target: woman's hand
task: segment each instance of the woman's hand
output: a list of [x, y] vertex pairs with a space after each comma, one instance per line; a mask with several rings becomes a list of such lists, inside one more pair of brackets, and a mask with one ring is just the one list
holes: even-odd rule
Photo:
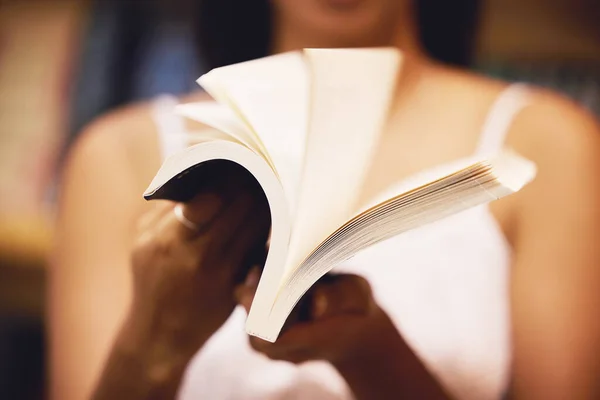
[[[256, 337], [249, 337], [252, 347], [272, 359], [300, 363], [311, 360], [327, 360], [335, 365], [347, 362], [352, 354], [356, 354], [356, 350], [372, 340], [377, 340], [378, 332], [393, 327], [388, 317], [374, 301], [369, 283], [363, 278], [355, 275], [344, 274], [340, 275], [326, 275], [306, 294], [289, 318], [279, 337], [275, 343], [267, 342]], [[256, 288], [259, 272], [256, 268], [251, 271], [245, 284], [236, 287], [236, 297], [239, 303], [249, 310]]]
[[[139, 315], [135, 319], [145, 319], [161, 335], [170, 335], [180, 343], [189, 344], [194, 350], [209, 337], [226, 321], [236, 304], [233, 294], [234, 285], [242, 281], [254, 249], [264, 249], [270, 221], [267, 205], [262, 198], [241, 190], [240, 193], [225, 195], [209, 192], [200, 194], [181, 208], [185, 219], [183, 224], [176, 216], [174, 203], [160, 204], [144, 218], [140, 226], [141, 234], [132, 255], [132, 264], [134, 279], [134, 296], [132, 313]], [[197, 226], [185, 226], [186, 220]]]
[[[326, 275], [305, 295], [289, 318], [276, 342], [272, 343], [250, 336], [251, 347], [272, 359], [300, 363], [311, 360], [324, 360], [330, 362], [347, 382], [356, 399], [376, 399], [423, 398], [435, 400], [449, 398], [440, 385], [406, 344], [390, 319], [375, 301], [368, 283], [362, 276], [345, 275]], [[237, 301], [248, 310], [251, 304], [259, 277], [259, 270], [254, 268], [248, 276], [246, 283], [235, 288]]]
[[225, 187], [212, 187], [199, 194], [192, 200], [182, 205], [166, 202], [160, 203], [141, 220], [139, 238], [132, 253], [133, 299], [130, 311], [113, 346], [102, 375], [94, 393], [93, 399], [126, 398], [130, 399], [155, 398], [174, 398], [187, 364], [191, 358], [210, 337], [228, 318], [235, 306], [234, 287], [242, 281], [252, 263], [257, 262], [256, 256], [263, 257], [270, 221], [268, 206], [262, 192], [254, 180], [230, 178], [224, 181]]

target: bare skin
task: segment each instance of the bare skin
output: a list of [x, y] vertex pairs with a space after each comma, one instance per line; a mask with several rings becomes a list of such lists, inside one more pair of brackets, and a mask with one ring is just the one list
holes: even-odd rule
[[[511, 297], [513, 320], [514, 358], [512, 392], [514, 398], [564, 398], [591, 399], [598, 392], [600, 329], [595, 313], [599, 305], [600, 251], [594, 242], [600, 233], [600, 194], [596, 183], [600, 159], [600, 133], [595, 121], [572, 104], [552, 94], [538, 93], [532, 105], [523, 111], [511, 129], [506, 143], [538, 164], [539, 174], [535, 182], [520, 193], [494, 203], [491, 209], [515, 251]], [[160, 163], [155, 135], [146, 107], [129, 108], [97, 123], [79, 143], [69, 163], [60, 222], [62, 247], [57, 255], [61, 261], [60, 268], [52, 271], [52, 349], [61, 355], [53, 358], [53, 393], [56, 398], [82, 398], [90, 390], [131, 301], [130, 248], [134, 240], [136, 221], [151, 206], [141, 199], [140, 194]], [[498, 83], [433, 68], [427, 81], [445, 83], [463, 102], [454, 106], [464, 111], [458, 115], [432, 93], [422, 89], [423, 107], [405, 110], [384, 140], [394, 144], [394, 155], [382, 151], [380, 160], [391, 159], [416, 160], [403, 165], [401, 176], [472, 152], [484, 116], [500, 88]], [[440, 143], [438, 155], [423, 144], [433, 138]], [[374, 165], [372, 177], [384, 176], [387, 169]], [[432, 113], [438, 117], [434, 120], [420, 117]]]
[[[596, 313], [600, 306], [600, 248], [596, 245], [600, 232], [600, 130], [596, 121], [571, 103], [551, 93], [536, 92], [531, 105], [518, 115], [507, 136], [507, 144], [539, 165], [537, 179], [520, 193], [494, 203], [491, 209], [513, 251], [511, 294], [513, 357], [510, 397], [514, 399], [594, 399], [600, 397], [600, 323]], [[102, 118], [89, 128], [72, 152], [65, 174], [54, 266], [51, 276], [50, 297], [52, 397], [58, 399], [80, 399], [88, 397], [98, 383], [119, 384], [118, 378], [101, 373], [105, 365], [124, 365], [118, 354], [140, 332], [130, 312], [135, 295], [130, 251], [136, 242], [138, 221], [142, 215], [158, 213], [154, 205], [143, 202], [141, 194], [160, 164], [155, 128], [146, 105], [137, 105]], [[504, 84], [436, 65], [421, 56], [408, 57], [399, 92], [379, 153], [378, 163], [373, 164], [365, 197], [389, 183], [424, 168], [469, 155], [474, 150], [485, 115]], [[150, 398], [148, 390], [157, 398], [168, 398], [176, 389], [191, 349], [181, 349], [172, 337], [165, 345], [169, 365], [178, 364], [164, 381], [140, 371], [145, 391], [136, 398]], [[393, 383], [430, 382], [421, 390], [435, 390], [436, 384], [418, 368], [418, 361], [402, 369], [393, 364], [389, 374], [405, 374]], [[337, 367], [359, 397], [368, 398], [373, 385], [362, 380], [365, 372], [345, 364]], [[409, 360], [399, 334], [387, 331], [384, 317], [378, 317], [384, 332], [397, 344], [398, 359]], [[313, 324], [309, 336], [309, 346], [317, 346], [318, 323]], [[244, 305], [253, 291], [237, 290], [237, 300]], [[279, 350], [256, 342], [256, 349], [270, 355]], [[410, 394], [427, 393], [415, 388], [403, 388]], [[201, 347], [206, 337], [203, 332], [195, 346]], [[288, 359], [289, 353], [280, 350], [281, 359]], [[440, 389], [435, 395], [443, 399], [445, 395]], [[413, 372], [421, 379], [408, 379]], [[375, 315], [365, 311], [365, 319]], [[154, 360], [142, 360], [151, 366]], [[371, 304], [367, 294], [364, 304]]]

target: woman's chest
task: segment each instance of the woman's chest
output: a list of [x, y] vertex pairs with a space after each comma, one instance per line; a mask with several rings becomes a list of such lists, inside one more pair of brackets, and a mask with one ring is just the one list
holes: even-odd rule
[[371, 162], [365, 177], [361, 195], [364, 200], [376, 195], [396, 183], [421, 173], [469, 156], [474, 154], [477, 140], [476, 135], [469, 135], [463, 132], [457, 132], [434, 121], [427, 122], [422, 120], [414, 121], [409, 118], [405, 121], [397, 121], [392, 119], [380, 135], [372, 157]]
[[[365, 276], [372, 286], [377, 301], [390, 316], [405, 339], [435, 374], [460, 398], [491, 398], [502, 390], [509, 359], [507, 294], [508, 250], [486, 209], [478, 208], [403, 235], [365, 251], [338, 268], [338, 272], [356, 273]], [[189, 369], [182, 393], [184, 400], [199, 395], [210, 398], [229, 399], [297, 399], [349, 399], [349, 392], [341, 377], [326, 363], [310, 363], [297, 367], [287, 363], [271, 361], [253, 351], [244, 332], [245, 313], [237, 309], [230, 319], [197, 356]]]
[[[358, 202], [359, 205], [370, 204], [373, 198], [378, 198], [382, 194], [396, 187], [409, 188], [412, 181], [419, 185], [440, 177], [457, 169], [465, 166], [467, 161], [479, 161], [482, 156], [477, 153], [480, 139], [473, 128], [466, 129], [466, 133], [453, 132], [453, 128], [448, 128], [444, 131], [442, 126], [435, 124], [422, 126], [423, 131], [415, 133], [419, 124], [394, 125], [383, 133], [380, 138], [364, 180]], [[512, 196], [494, 202], [489, 209], [501, 230], [506, 235], [510, 234], [509, 220], [515, 206]], [[510, 236], [508, 241], [512, 243]]]

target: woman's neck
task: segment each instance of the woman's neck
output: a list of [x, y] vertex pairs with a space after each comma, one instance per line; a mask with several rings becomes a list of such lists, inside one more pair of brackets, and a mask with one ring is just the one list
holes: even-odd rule
[[304, 48], [338, 48], [391, 46], [401, 49], [403, 53], [420, 57], [424, 57], [418, 38], [418, 29], [412, 10], [407, 9], [398, 14], [393, 24], [380, 24], [379, 29], [372, 29], [369, 34], [358, 37], [342, 37], [334, 35], [327, 35], [309, 28], [299, 26], [287, 21], [283, 15], [274, 10], [273, 25], [273, 36], [274, 40], [271, 46], [271, 53], [275, 54], [290, 51], [300, 50]]
[[309, 29], [300, 29], [293, 26], [278, 15], [274, 15], [273, 35], [275, 39], [271, 47], [271, 54], [300, 50], [304, 48], [337, 48], [360, 47], [377, 47], [386, 46], [395, 47], [401, 50], [403, 54], [401, 73], [396, 83], [396, 87], [403, 90], [397, 90], [394, 99], [394, 107], [399, 107], [416, 93], [426, 77], [434, 75], [439, 68], [436, 62], [429, 58], [422, 49], [418, 37], [418, 27], [416, 21], [412, 18], [413, 10], [405, 10], [396, 20], [396, 24], [391, 24], [392, 28], [387, 31], [376, 32], [371, 35], [363, 36], [358, 40], [352, 41], [348, 40], [344, 41], [330, 35], [321, 35]]

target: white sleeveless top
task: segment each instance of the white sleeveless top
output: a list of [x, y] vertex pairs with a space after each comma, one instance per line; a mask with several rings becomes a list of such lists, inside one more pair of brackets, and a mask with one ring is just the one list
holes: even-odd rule
[[[496, 221], [486, 206], [481, 206], [403, 234], [364, 251], [336, 270], [363, 275], [370, 283], [377, 301], [394, 322], [404, 338], [429, 369], [457, 399], [499, 399], [507, 386], [510, 363], [508, 284], [511, 251]], [[197, 354], [188, 367], [179, 395], [181, 400], [194, 399], [351, 399], [352, 395], [345, 382], [333, 367], [324, 362], [310, 362], [298, 366], [284, 362], [273, 361], [253, 351], [244, 332], [245, 312], [238, 307], [226, 323], [213, 336]], [[491, 109], [482, 131], [477, 154], [491, 153], [500, 148], [515, 116], [526, 105], [527, 87], [512, 84], [501, 94]], [[177, 99], [164, 97], [157, 100], [155, 114], [164, 157], [186, 146], [184, 122], [172, 112]], [[425, 172], [435, 174], [453, 165], [445, 164]]]

